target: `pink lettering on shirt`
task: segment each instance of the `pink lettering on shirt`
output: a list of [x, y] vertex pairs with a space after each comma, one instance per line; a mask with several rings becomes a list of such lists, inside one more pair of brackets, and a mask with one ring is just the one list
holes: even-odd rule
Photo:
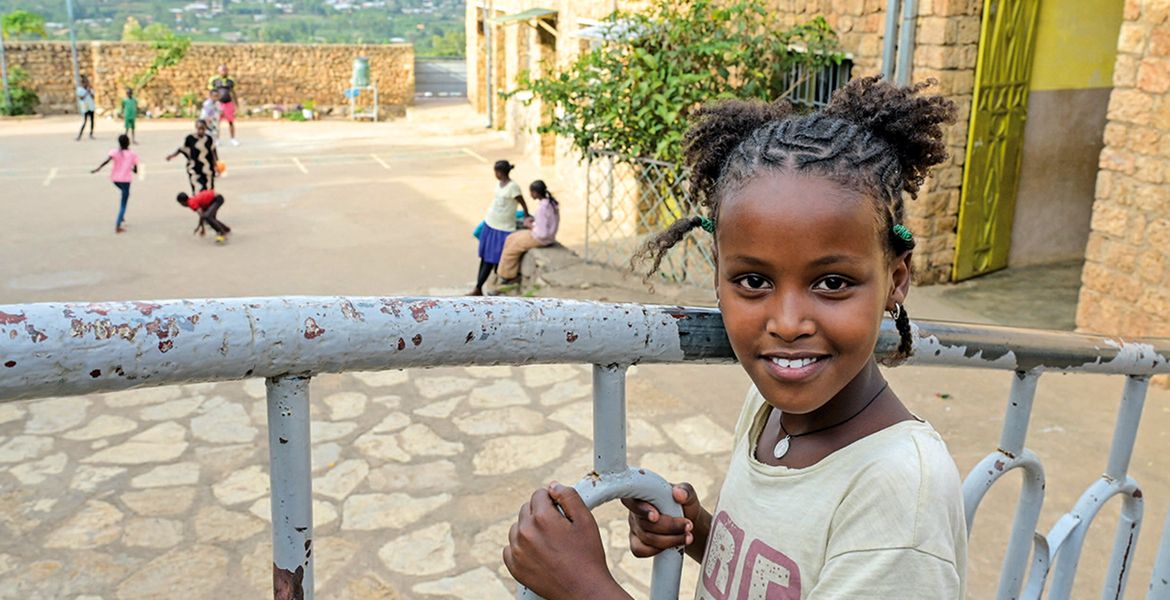
[[[721, 511], [714, 519], [706, 553], [702, 567], [702, 588], [715, 600], [801, 600], [801, 584], [799, 566], [789, 557], [758, 539], [752, 540], [745, 555], [742, 551], [746, 534], [734, 522], [726, 512]], [[733, 595], [734, 574], [741, 570], [739, 592]]]

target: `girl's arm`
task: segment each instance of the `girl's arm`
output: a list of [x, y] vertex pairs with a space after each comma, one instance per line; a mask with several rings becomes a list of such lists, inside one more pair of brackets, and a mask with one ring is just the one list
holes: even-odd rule
[[516, 580], [548, 600], [598, 599], [603, 600], [631, 600], [631, 596], [622, 589], [608, 570], [597, 524], [591, 512], [574, 489], [552, 482], [547, 489], [538, 489], [521, 509], [518, 521], [509, 532], [509, 545], [502, 551], [505, 565]]
[[91, 173], [96, 173], [101, 170], [104, 166], [110, 162], [111, 162], [112, 158], [111, 157], [107, 157], [104, 161], [91, 171]]
[[527, 205], [522, 195], [517, 195], [514, 200], [522, 207], [525, 219], [531, 216]]

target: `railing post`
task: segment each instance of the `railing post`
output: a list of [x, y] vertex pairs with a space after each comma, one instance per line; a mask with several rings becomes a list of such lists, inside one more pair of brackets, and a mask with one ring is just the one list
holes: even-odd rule
[[312, 544], [313, 538], [310, 433], [309, 377], [296, 375], [267, 378], [267, 396], [273, 541], [273, 592], [275, 600], [313, 599], [314, 591]]
[[1038, 458], [1024, 447], [1039, 375], [1017, 370], [1011, 387], [998, 449], [986, 457], [973, 469], [963, 484], [964, 502], [969, 535], [979, 505], [987, 491], [1005, 473], [1017, 468], [1024, 470], [1022, 485], [1007, 549], [1004, 558], [996, 599], [1017, 598], [1025, 576], [1027, 561], [1044, 499], [1045, 480], [1043, 467]]
[[606, 366], [594, 365], [592, 374], [593, 394], [594, 470], [601, 475], [626, 472], [628, 466], [627, 457], [625, 381], [626, 367], [614, 365]]
[[1143, 501], [1137, 483], [1126, 475], [1133, 449], [1149, 382], [1145, 376], [1129, 376], [1125, 385], [1113, 436], [1105, 474], [1086, 490], [1071, 513], [1078, 521], [1065, 540], [1048, 539], [1055, 559], [1049, 598], [1060, 600], [1070, 597], [1086, 533], [1102, 505], [1114, 495], [1123, 495], [1123, 504], [1110, 563], [1105, 579], [1104, 597], [1123, 597], [1142, 519]]
[[1157, 555], [1155, 561], [1152, 575], [1146, 600], [1170, 600], [1170, 511], [1166, 517]]

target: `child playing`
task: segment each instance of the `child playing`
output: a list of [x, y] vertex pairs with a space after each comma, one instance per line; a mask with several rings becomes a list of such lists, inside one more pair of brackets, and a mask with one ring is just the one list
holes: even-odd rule
[[[897, 87], [874, 77], [852, 81], [820, 111], [800, 115], [789, 104], [727, 101], [701, 109], [685, 143], [692, 189], [710, 215], [679, 220], [643, 250], [656, 269], [666, 252], [694, 228], [712, 234], [717, 258], [716, 292], [729, 340], [736, 356], [754, 384], [738, 420], [732, 457], [713, 515], [700, 505], [697, 492], [685, 483], [673, 488], [685, 516], [673, 519], [645, 502], [628, 500], [631, 550], [639, 558], [681, 547], [703, 565], [695, 598], [832, 598], [958, 599], [965, 593], [966, 531], [958, 471], [940, 435], [906, 408], [885, 381], [873, 356], [884, 312], [890, 311], [901, 339], [895, 360], [904, 359], [913, 350], [910, 323], [903, 305], [910, 284], [913, 237], [903, 224], [903, 192], [916, 195], [929, 169], [946, 159], [942, 125], [954, 121], [954, 104], [940, 97], [918, 95], [925, 86]], [[547, 598], [629, 598], [608, 572], [594, 519], [574, 490], [555, 483], [533, 495], [510, 532], [503, 560], [517, 580]]]
[[202, 103], [200, 118], [205, 122], [207, 129], [207, 134], [211, 137], [212, 141], [218, 143], [218, 126], [220, 119], [219, 92], [216, 89], [208, 92], [208, 98]]
[[79, 112], [83, 115], [82, 123], [76, 140], [80, 141], [84, 133], [87, 120], [89, 125], [89, 138], [94, 140], [94, 117], [96, 109], [95, 98], [94, 93], [87, 76], [83, 75], [80, 78], [79, 85], [76, 90], [76, 94]]
[[137, 173], [139, 158], [133, 151], [129, 150], [130, 139], [127, 135], [123, 134], [118, 137], [119, 148], [110, 151], [109, 156], [90, 173], [96, 173], [109, 163], [113, 163], [110, 179], [120, 191], [121, 196], [120, 207], [116, 221], [115, 232], [119, 234], [125, 232], [124, 221], [133, 174]]
[[218, 245], [226, 242], [226, 235], [231, 232], [230, 228], [217, 219], [218, 210], [224, 205], [224, 197], [216, 193], [214, 189], [207, 189], [190, 196], [182, 192], [177, 195], [177, 202], [181, 205], [189, 208], [199, 214], [199, 222], [192, 234], [205, 235], [205, 225], [210, 225], [217, 235], [215, 240]]
[[138, 110], [137, 100], [133, 96], [134, 90], [128, 87], [126, 90], [126, 98], [123, 99], [122, 106], [122, 112], [124, 120], [124, 124], [125, 134], [130, 136], [131, 142], [137, 146], [136, 135], [136, 118]]

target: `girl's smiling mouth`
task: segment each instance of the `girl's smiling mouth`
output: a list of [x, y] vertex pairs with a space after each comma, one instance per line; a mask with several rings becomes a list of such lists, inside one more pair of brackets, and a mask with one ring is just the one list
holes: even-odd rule
[[786, 381], [800, 381], [811, 377], [822, 369], [831, 357], [823, 354], [799, 353], [798, 354], [784, 355], [775, 354], [761, 356], [764, 360], [767, 371], [775, 378]]

